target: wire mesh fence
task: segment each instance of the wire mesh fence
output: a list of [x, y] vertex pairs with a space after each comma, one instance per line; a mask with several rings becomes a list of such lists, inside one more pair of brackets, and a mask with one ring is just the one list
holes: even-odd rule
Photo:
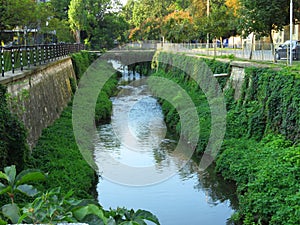
[[162, 45], [158, 45], [158, 49], [162, 50], [180, 52], [187, 52], [204, 55], [213, 56], [235, 57], [238, 58], [255, 60], [268, 61], [274, 61], [274, 54], [272, 50], [272, 45], [269, 43], [258, 43], [252, 46], [251, 44], [244, 44], [241, 46], [228, 46], [224, 47], [217, 43], [208, 43], [210, 44], [202, 43], [165, 43]]

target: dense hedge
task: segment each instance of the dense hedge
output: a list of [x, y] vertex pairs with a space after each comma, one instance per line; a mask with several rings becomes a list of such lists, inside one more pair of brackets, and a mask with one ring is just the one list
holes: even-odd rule
[[7, 94], [6, 87], [0, 85], [0, 171], [6, 166], [13, 164], [17, 166], [18, 170], [22, 170], [24, 167], [24, 163], [28, 155], [28, 147], [26, 139], [26, 130], [23, 124], [18, 120], [17, 116], [11, 113], [8, 107], [7, 100]]
[[[300, 224], [300, 209], [299, 205], [300, 199], [300, 148], [299, 144], [300, 126], [300, 82], [299, 71], [293, 71], [288, 68], [276, 71], [270, 69], [248, 68], [242, 90], [241, 98], [236, 102], [233, 97], [234, 91], [230, 88], [225, 91], [227, 107], [227, 126], [225, 140], [217, 159], [217, 171], [223, 175], [225, 179], [235, 180], [237, 187], [237, 193], [239, 200], [239, 209], [231, 218], [237, 224]], [[153, 76], [162, 76], [172, 80], [179, 84], [189, 93], [197, 108], [200, 120], [200, 137], [196, 154], [200, 155], [203, 151], [210, 133], [210, 113], [209, 108], [205, 103], [205, 97], [190, 78], [183, 73], [167, 65], [162, 65]], [[170, 103], [162, 100], [162, 105], [165, 115], [165, 119], [171, 129], [180, 132], [180, 121], [177, 113]], [[205, 60], [213, 72], [223, 73], [229, 71], [228, 64], [223, 64], [219, 62]], [[221, 81], [223, 88], [226, 81]], [[190, 62], [190, 59], [185, 59], [185, 62]], [[171, 56], [175, 58], [183, 56]]]
[[82, 52], [75, 53], [71, 55], [73, 66], [77, 80], [80, 80], [81, 77], [94, 60], [98, 59], [97, 58], [97, 56], [95, 53], [91, 53], [87, 51], [80, 51]]

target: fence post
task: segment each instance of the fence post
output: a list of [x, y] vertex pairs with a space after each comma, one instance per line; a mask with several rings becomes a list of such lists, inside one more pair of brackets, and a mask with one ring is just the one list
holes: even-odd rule
[[11, 51], [11, 55], [12, 69], [12, 73], [14, 73], [15, 67], [15, 61], [14, 54], [14, 50], [12, 47]]
[[21, 71], [23, 71], [23, 48], [21, 47], [19, 48], [20, 54], [20, 59]]
[[39, 65], [41, 65], [42, 61], [42, 50], [40, 44], [38, 47], [39, 61]]
[[36, 53], [37, 47], [35, 46], [34, 45], [33, 50], [34, 64], [35, 67], [36, 65]]
[[57, 45], [55, 45], [54, 48], [54, 54], [55, 60], [59, 58], [58, 57]]
[[50, 46], [48, 44], [47, 47], [47, 52], [46, 50], [47, 54], [46, 53], [48, 62], [50, 62], [50, 54], [51, 54], [50, 50]]
[[1, 47], [1, 63], [2, 77], [4, 77], [4, 69], [5, 71], [4, 64], [4, 49], [5, 48]]
[[30, 51], [29, 47], [26, 47], [27, 61], [27, 65], [29, 69], [30, 67], [30, 63], [31, 65], [30, 58]]

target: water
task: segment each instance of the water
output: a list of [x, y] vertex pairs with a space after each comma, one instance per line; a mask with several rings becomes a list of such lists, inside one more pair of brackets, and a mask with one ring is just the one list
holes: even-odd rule
[[[98, 127], [98, 137], [96, 141], [95, 159], [102, 177], [97, 187], [99, 203], [106, 209], [121, 207], [149, 210], [158, 217], [162, 225], [179, 225], [183, 224], [196, 225], [200, 224], [209, 225], [226, 224], [227, 220], [233, 212], [236, 198], [232, 184], [227, 183], [213, 172], [213, 166], [206, 171], [200, 171], [197, 162], [190, 160], [186, 163], [184, 157], [174, 154], [174, 149], [176, 145], [176, 141], [166, 135], [167, 130], [163, 119], [163, 115], [159, 104], [151, 95], [141, 77], [137, 76], [135, 82], [120, 86], [120, 94], [112, 99], [113, 105], [113, 114], [111, 124], [102, 125]], [[125, 73], [123, 80], [129, 80], [133, 78], [132, 74]]]

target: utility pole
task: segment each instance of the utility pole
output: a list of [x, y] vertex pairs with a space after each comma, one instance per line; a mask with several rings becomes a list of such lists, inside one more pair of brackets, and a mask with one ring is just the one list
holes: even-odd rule
[[293, 28], [293, 2], [294, 1], [290, 0], [290, 65], [292, 65], [293, 58], [292, 51], [292, 40], [293, 34], [292, 36]]
[[[210, 9], [210, 0], [207, 0], [207, 17], [209, 17]], [[207, 50], [209, 47], [209, 33], [207, 33]]]

